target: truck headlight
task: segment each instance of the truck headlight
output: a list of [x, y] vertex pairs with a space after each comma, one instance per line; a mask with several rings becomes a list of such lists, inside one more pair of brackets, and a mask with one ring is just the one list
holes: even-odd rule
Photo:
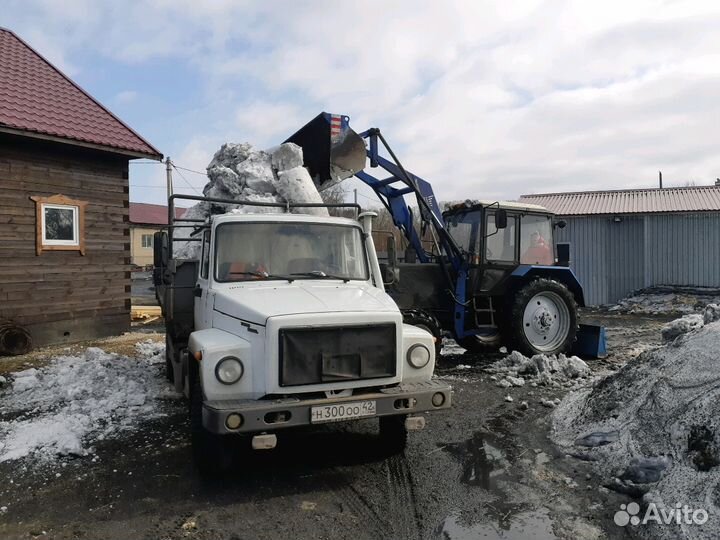
[[408, 349], [407, 358], [408, 363], [413, 367], [417, 369], [421, 369], [427, 365], [431, 357], [429, 349], [421, 344], [415, 344]]
[[229, 356], [222, 359], [217, 363], [215, 370], [215, 375], [219, 382], [228, 385], [238, 382], [243, 375], [244, 369], [242, 362], [236, 357]]

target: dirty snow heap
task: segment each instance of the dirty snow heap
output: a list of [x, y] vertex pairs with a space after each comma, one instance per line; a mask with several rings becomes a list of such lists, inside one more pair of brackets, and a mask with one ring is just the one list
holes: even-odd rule
[[708, 305], [704, 318], [683, 319], [666, 328], [666, 339], [673, 339], [663, 347], [644, 353], [595, 385], [568, 395], [556, 409], [553, 420], [553, 438], [569, 454], [594, 463], [609, 488], [642, 499], [643, 515], [654, 510], [669, 512], [679, 504], [706, 511], [710, 518], [704, 526], [660, 525], [653, 522], [633, 530], [638, 536], [650, 538], [720, 538], [720, 368], [720, 307]]
[[51, 460], [60, 455], [85, 455], [94, 453], [94, 444], [121, 431], [135, 429], [141, 421], [164, 415], [158, 400], [175, 397], [175, 393], [160, 375], [164, 362], [164, 345], [149, 341], [136, 344], [137, 358], [130, 358], [91, 347], [81, 355], [60, 356], [53, 358], [47, 366], [38, 369], [32, 368], [10, 374], [12, 385], [0, 390], [0, 462], [20, 459], [31, 455], [40, 460]]
[[[322, 199], [308, 171], [303, 165], [303, 156], [302, 149], [293, 143], [285, 143], [269, 151], [256, 150], [248, 143], [225, 143], [215, 154], [207, 169], [209, 181], [203, 189], [204, 195], [209, 198], [238, 199], [255, 202], [284, 203], [323, 203]], [[210, 215], [230, 212], [243, 213], [278, 213], [284, 211], [281, 208], [219, 204], [203, 201], [190, 208], [183, 217], [187, 219], [207, 219]], [[176, 241], [174, 248], [175, 256], [182, 258], [196, 258], [200, 243], [194, 242], [181, 243]], [[321, 216], [329, 216], [326, 208], [301, 207], [291, 210], [295, 213], [311, 214]]]

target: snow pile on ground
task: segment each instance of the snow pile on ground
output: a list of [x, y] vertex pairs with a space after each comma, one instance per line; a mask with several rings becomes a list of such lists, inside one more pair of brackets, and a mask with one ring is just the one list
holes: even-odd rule
[[86, 455], [93, 452], [93, 443], [123, 430], [132, 429], [142, 420], [162, 416], [158, 399], [171, 396], [172, 392], [162, 376], [160, 364], [164, 362], [164, 345], [146, 341], [137, 344], [138, 358], [130, 358], [106, 352], [98, 348], [88, 348], [81, 356], [60, 356], [53, 358], [47, 366], [39, 369], [33, 368], [11, 374], [12, 383], [0, 390], [0, 462], [22, 458], [29, 455], [47, 459], [60, 455]]
[[[322, 199], [307, 169], [303, 167], [303, 156], [302, 149], [293, 143], [285, 143], [270, 151], [255, 150], [249, 143], [225, 143], [215, 154], [207, 169], [209, 180], [203, 191], [204, 195], [211, 198], [240, 199], [254, 202], [287, 203], [323, 203]], [[205, 219], [214, 214], [220, 214], [232, 211], [239, 213], [279, 213], [285, 211], [281, 208], [218, 204], [203, 201], [190, 208], [183, 217], [187, 219]], [[174, 246], [175, 255], [181, 258], [196, 258], [200, 247], [198, 242], [176, 242]], [[327, 208], [296, 208], [291, 212], [323, 216], [328, 216]], [[184, 236], [186, 230], [179, 229], [178, 237]]]
[[505, 388], [524, 386], [526, 382], [534, 386], [542, 385], [547, 386], [573, 385], [573, 380], [586, 377], [591, 374], [591, 370], [583, 360], [575, 356], [568, 357], [562, 354], [555, 356], [550, 356], [539, 354], [529, 358], [518, 352], [514, 351], [508, 355], [484, 370], [493, 374], [497, 386]]
[[689, 314], [701, 311], [709, 304], [720, 304], [720, 290], [711, 288], [671, 287], [667, 286], [659, 286], [642, 290], [622, 300], [618, 304], [608, 307], [609, 312], [617, 312], [652, 315], [675, 314]]
[[693, 313], [674, 320], [663, 326], [662, 331], [662, 336], [664, 341], [671, 341], [675, 339], [679, 336], [700, 328], [707, 324], [720, 320], [720, 305], [716, 304], [709, 304], [705, 309], [703, 314]]
[[[654, 502], [658, 509], [673, 509], [677, 503], [703, 509], [710, 514], [710, 521], [701, 527], [696, 525], [681, 530], [679, 525], [645, 525], [634, 528], [634, 533], [651, 538], [717, 538], [720, 534], [720, 398], [720, 322], [711, 320], [703, 326], [684, 334], [662, 347], [645, 353], [590, 388], [571, 393], [559, 405], [553, 417], [553, 438], [567, 453], [594, 463], [609, 488], [641, 498], [645, 508]], [[705, 312], [717, 313], [716, 306]]]
[[466, 350], [458, 344], [455, 340], [448, 338], [442, 338], [442, 343], [441, 356], [445, 356], [462, 355]]

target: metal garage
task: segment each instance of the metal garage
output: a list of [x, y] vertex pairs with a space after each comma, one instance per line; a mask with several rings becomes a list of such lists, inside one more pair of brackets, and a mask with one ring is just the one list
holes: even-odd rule
[[635, 290], [655, 285], [674, 285], [708, 287], [720, 287], [720, 186], [563, 193], [522, 195], [521, 201], [541, 205], [551, 210], [568, 223], [564, 229], [556, 229], [556, 243], [570, 243], [571, 265], [584, 287], [587, 305], [613, 304]]

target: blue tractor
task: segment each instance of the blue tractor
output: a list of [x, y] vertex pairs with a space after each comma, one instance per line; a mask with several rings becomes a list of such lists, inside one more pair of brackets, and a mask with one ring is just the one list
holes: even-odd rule
[[[348, 116], [322, 113], [286, 140], [302, 147], [305, 165], [321, 191], [353, 175], [372, 188], [391, 215], [395, 225], [407, 239], [409, 249], [402, 263], [397, 261], [393, 236], [388, 243], [387, 289], [402, 310], [407, 323], [425, 328], [436, 337], [439, 347], [442, 335], [449, 332], [462, 347], [474, 352], [493, 352], [503, 346], [527, 355], [577, 352], [586, 356], [602, 356], [605, 350], [604, 330], [578, 323], [577, 308], [585, 305], [582, 287], [568, 264], [566, 255], [557, 263], [552, 232], [565, 224], [541, 206], [485, 201], [469, 201], [441, 211], [430, 183], [406, 170], [378, 128], [372, 128], [359, 134], [350, 128]], [[383, 179], [371, 174], [367, 169], [381, 169], [389, 175]], [[415, 213], [406, 198], [417, 204]]]

